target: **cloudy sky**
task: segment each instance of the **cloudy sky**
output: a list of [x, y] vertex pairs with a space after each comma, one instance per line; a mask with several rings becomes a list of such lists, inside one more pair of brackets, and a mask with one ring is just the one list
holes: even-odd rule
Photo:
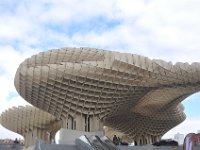
[[[196, 0], [150, 0], [66, 0], [36, 0], [32, 1], [26, 0], [0, 0], [0, 113], [8, 108], [19, 105], [25, 105], [26, 103], [17, 93], [14, 87], [14, 78], [16, 70], [20, 63], [26, 58], [41, 51], [45, 51], [49, 49], [65, 47], [91, 47], [143, 55], [152, 58], [161, 59], [175, 63], [178, 61], [185, 62], [200, 62], [200, 1]], [[185, 107], [185, 112], [188, 117], [183, 123], [165, 134], [164, 138], [171, 138], [174, 134], [178, 132], [182, 133], [195, 132], [200, 129], [200, 94], [197, 93], [186, 99], [183, 103]], [[0, 138], [14, 138], [18, 136], [0, 126]]]

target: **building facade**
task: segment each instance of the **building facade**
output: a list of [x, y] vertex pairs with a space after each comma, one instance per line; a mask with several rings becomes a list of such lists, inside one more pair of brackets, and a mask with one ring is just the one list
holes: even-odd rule
[[183, 145], [184, 141], [184, 134], [178, 133], [174, 135], [174, 140], [176, 140], [177, 141], [179, 145]]

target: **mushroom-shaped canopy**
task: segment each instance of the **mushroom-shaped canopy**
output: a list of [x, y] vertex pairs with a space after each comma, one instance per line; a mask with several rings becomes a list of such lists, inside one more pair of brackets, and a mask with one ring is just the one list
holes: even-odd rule
[[185, 116], [183, 112], [183, 107], [180, 103], [188, 96], [200, 90], [200, 63], [194, 63], [190, 65], [187, 63], [177, 63], [174, 65], [170, 62], [166, 62], [162, 60], [153, 60], [143, 56], [132, 54], [115, 52], [97, 49], [87, 48], [61, 48], [40, 53], [29, 58], [20, 64], [15, 77], [15, 86], [19, 94], [27, 101], [37, 107], [50, 113], [59, 118], [65, 118], [69, 115], [74, 116], [78, 114], [97, 116], [104, 121], [105, 125], [124, 133], [132, 137], [138, 137], [146, 135], [153, 136], [160, 136], [184, 120]]
[[56, 120], [54, 116], [50, 114], [35, 107], [31, 106], [20, 106], [18, 107], [14, 107], [7, 110], [2, 113], [0, 117], [0, 121], [1, 125], [10, 130], [19, 134], [23, 135], [27, 132], [34, 129], [35, 128], [43, 129], [47, 129], [52, 125], [50, 124], [56, 121]]

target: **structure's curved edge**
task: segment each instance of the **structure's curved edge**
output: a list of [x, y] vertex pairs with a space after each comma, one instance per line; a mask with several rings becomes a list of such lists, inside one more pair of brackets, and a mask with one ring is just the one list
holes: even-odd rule
[[19, 134], [23, 136], [25, 140], [25, 146], [27, 147], [33, 144], [34, 144], [36, 138], [43, 139], [41, 140], [47, 141], [51, 139], [47, 133], [47, 132], [55, 134], [54, 132], [60, 129], [60, 124], [58, 120], [55, 117], [48, 113], [37, 108], [30, 106], [20, 106], [18, 107], [14, 107], [7, 110], [2, 113], [0, 117], [0, 121], [1, 125], [10, 130]]
[[200, 90], [200, 63], [194, 63], [190, 64], [177, 62], [175, 65], [161, 60], [152, 60], [146, 57], [132, 54], [121, 53], [89, 48], [63, 48], [40, 53], [25, 60], [18, 68], [15, 78], [15, 86], [20, 95], [26, 100], [35, 106], [48, 112], [67, 123], [66, 127], [74, 129], [74, 123], [69, 127], [68, 121], [73, 122], [79, 122], [80, 126], [77, 128], [85, 131], [90, 129], [95, 130], [95, 125], [86, 127], [88, 123], [83, 120], [99, 122], [99, 119], [103, 120], [104, 124], [127, 134], [132, 137], [137, 138], [146, 137], [142, 139], [145, 141], [147, 136], [158, 138], [162, 135], [185, 119], [185, 115], [180, 104], [186, 97]]

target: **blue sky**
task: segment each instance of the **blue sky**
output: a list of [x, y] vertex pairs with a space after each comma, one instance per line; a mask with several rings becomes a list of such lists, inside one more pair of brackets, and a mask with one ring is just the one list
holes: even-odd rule
[[[84, 46], [143, 55], [154, 59], [161, 59], [175, 63], [179, 61], [184, 62], [200, 62], [200, 16], [200, 2], [195, 0], [188, 1], [186, 0], [156, 0], [152, 1], [144, 0], [83, 0], [85, 1], [77, 0], [36, 0], [32, 2], [25, 0], [18, 1], [16, 0], [1, 0], [0, 3], [0, 91], [0, 112], [13, 106], [24, 105], [28, 104], [16, 93], [13, 82], [16, 70], [20, 63], [26, 58], [41, 51], [45, 51], [49, 49], [65, 47], [79, 47]], [[186, 99], [183, 103], [185, 107], [185, 112], [188, 117], [184, 122], [163, 136], [167, 138], [173, 137], [176, 132], [184, 133], [200, 131], [200, 111], [198, 107], [200, 106], [200, 94], [197, 93]], [[0, 138], [13, 137], [17, 136], [0, 127]]]
[[185, 107], [185, 111], [184, 111], [187, 115], [188, 119], [189, 118], [199, 117], [200, 115], [200, 107], [199, 109], [200, 103], [200, 99], [199, 101], [200, 97], [200, 93], [197, 93], [192, 95], [182, 102]]

